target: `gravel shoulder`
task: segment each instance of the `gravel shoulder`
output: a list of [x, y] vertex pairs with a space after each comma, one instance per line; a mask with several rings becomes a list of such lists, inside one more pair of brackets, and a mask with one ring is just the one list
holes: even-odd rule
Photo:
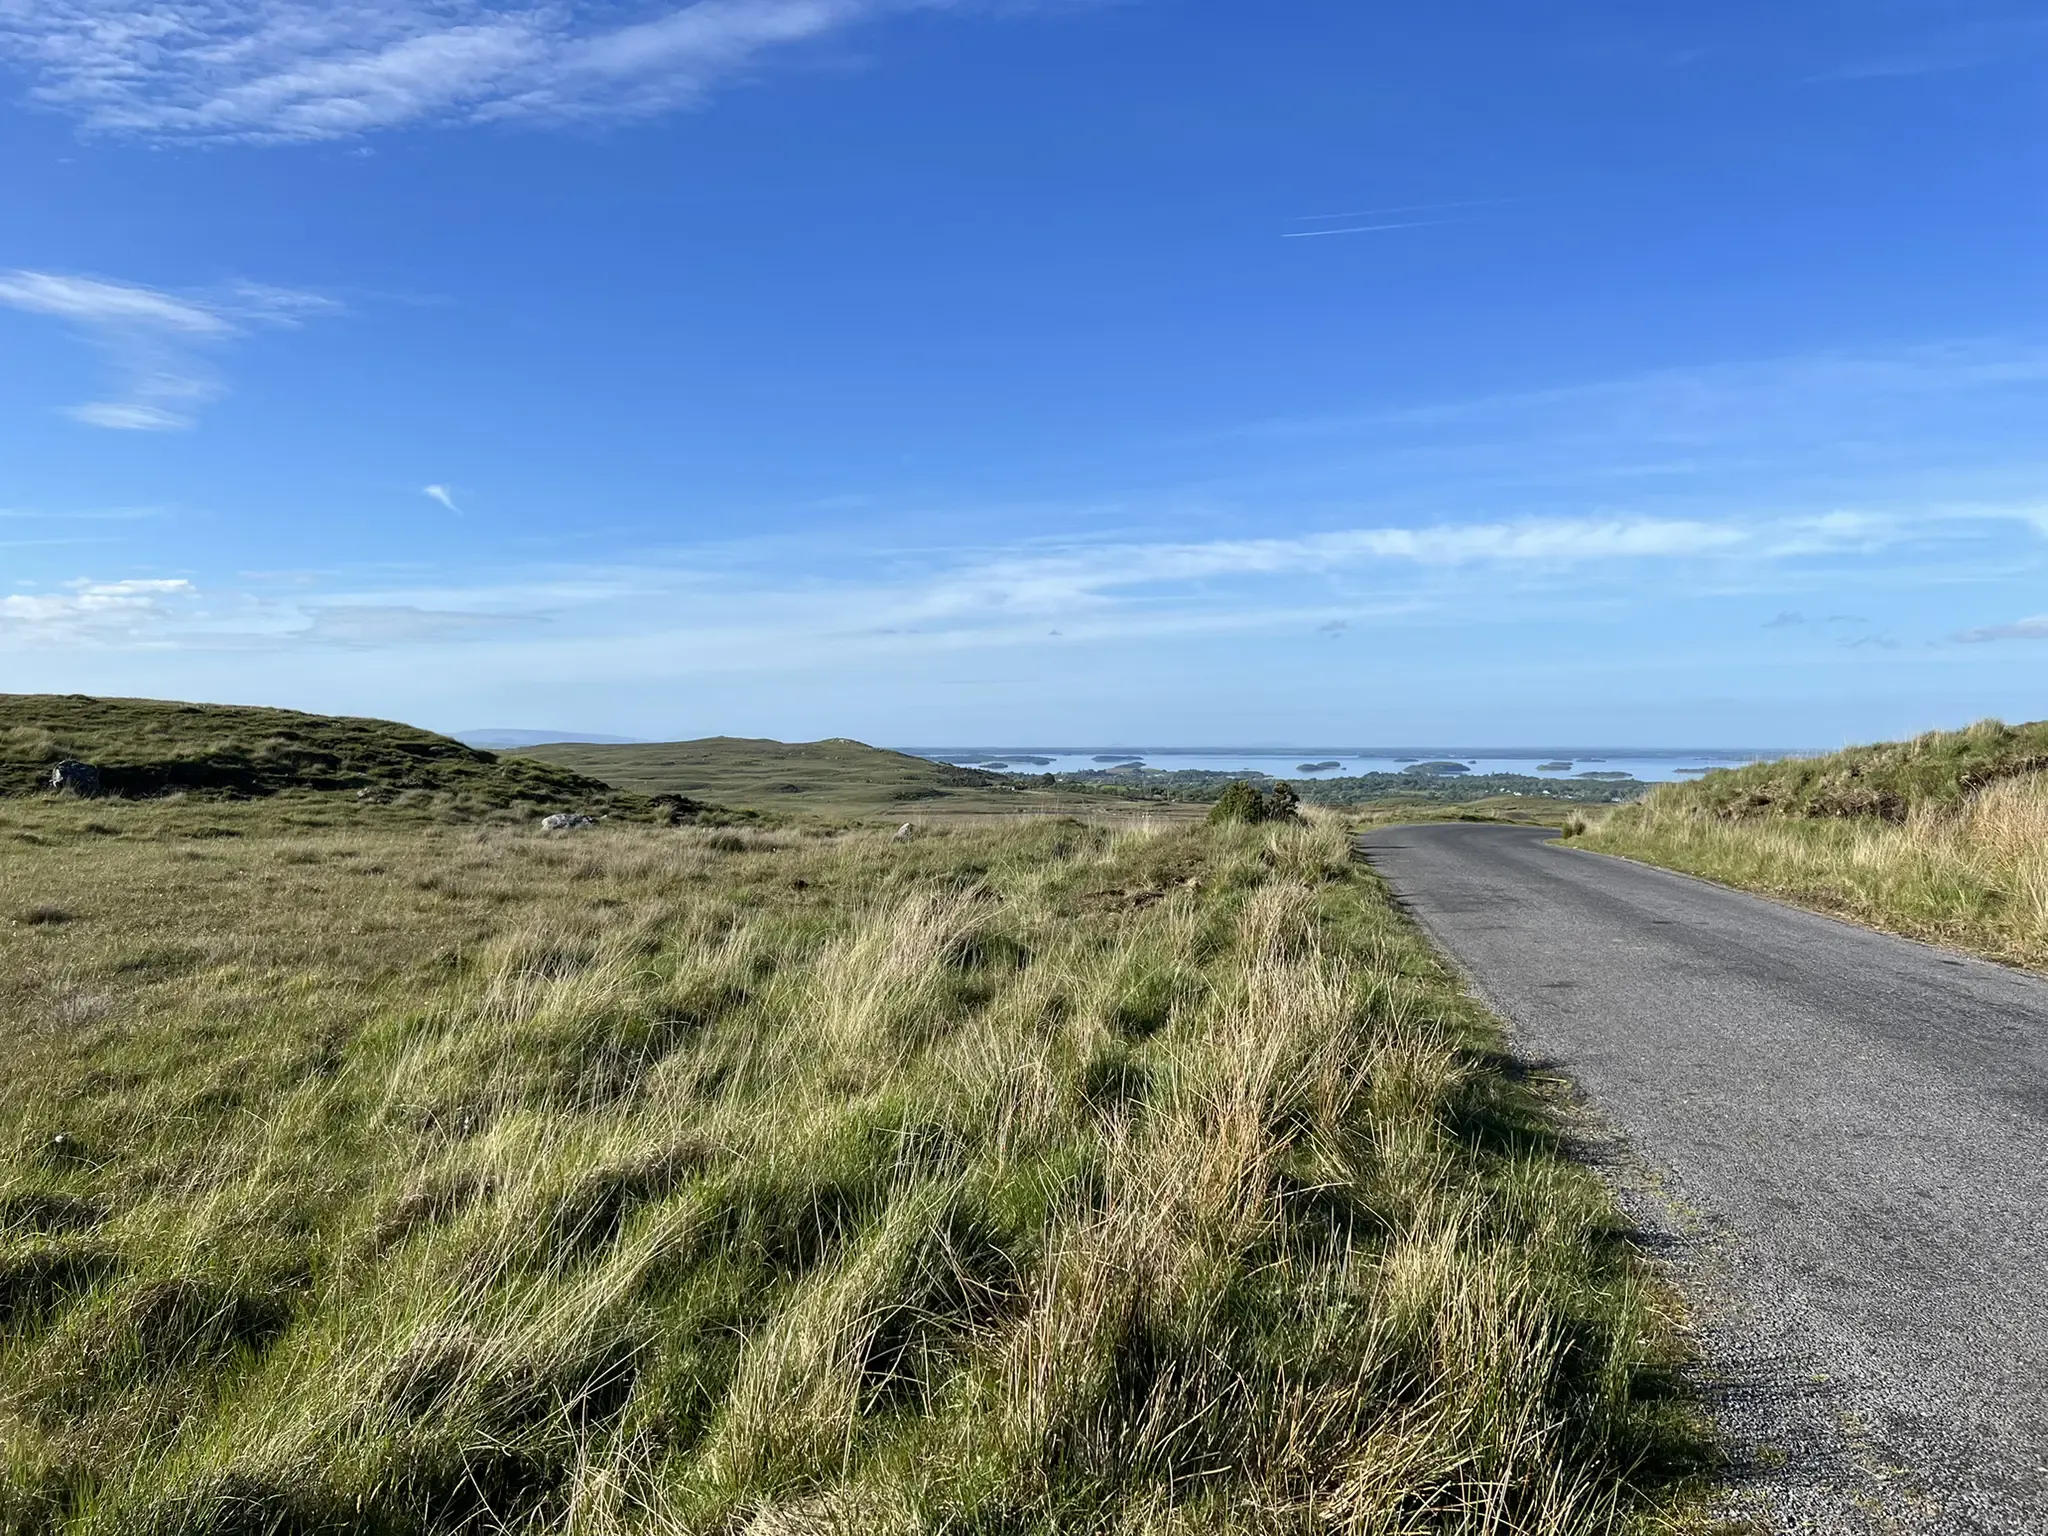
[[1359, 845], [1404, 902], [1510, 1026], [1521, 1055], [1576, 1087], [1589, 1151], [1608, 1171], [1647, 1244], [1672, 1266], [1700, 1332], [1709, 1392], [1736, 1458], [1732, 1508], [1769, 1530], [2037, 1534], [2048, 1529], [2048, 980], [1640, 865], [1559, 845], [1543, 830], [1449, 823], [1374, 830]]

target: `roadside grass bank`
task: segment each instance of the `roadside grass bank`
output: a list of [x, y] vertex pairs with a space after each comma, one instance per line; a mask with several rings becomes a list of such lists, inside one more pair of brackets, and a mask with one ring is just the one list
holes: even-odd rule
[[1498, 1032], [1392, 908], [1336, 823], [1230, 828], [1038, 821], [914, 837], [618, 825], [552, 838], [527, 829], [312, 815], [283, 803], [0, 802], [0, 1451], [0, 1530], [18, 1533], [607, 1532], [1603, 1532], [1679, 1526], [1712, 1450], [1676, 1380], [1683, 1353], [1669, 1297], [1642, 1268], [1598, 1179], [1565, 1156], [1551, 1112], [1502, 1055]]
[[1802, 904], [1907, 936], [1967, 949], [1997, 960], [2038, 968], [2048, 963], [2048, 726], [2007, 727], [1993, 720], [1966, 729], [1810, 759], [1713, 774], [1695, 784], [1661, 786], [1640, 803], [1585, 819], [1581, 843]]

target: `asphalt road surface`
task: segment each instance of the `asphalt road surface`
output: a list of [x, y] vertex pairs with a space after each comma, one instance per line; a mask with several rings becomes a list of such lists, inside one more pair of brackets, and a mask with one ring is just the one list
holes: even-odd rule
[[1375, 830], [1360, 845], [1397, 894], [1510, 1027], [1518, 1053], [1566, 1076], [1625, 1152], [1614, 1158], [1632, 1215], [1669, 1249], [1702, 1328], [1709, 1394], [1737, 1452], [1737, 1506], [1772, 1527], [1819, 1531], [2048, 1533], [2048, 979], [1865, 930], [1695, 880], [1557, 844], [1542, 830], [1454, 823]]

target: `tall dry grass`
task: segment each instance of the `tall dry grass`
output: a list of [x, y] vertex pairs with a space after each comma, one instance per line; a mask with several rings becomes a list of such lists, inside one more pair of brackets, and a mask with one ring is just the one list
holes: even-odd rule
[[1493, 1031], [1355, 865], [1336, 822], [1264, 830], [1024, 825], [914, 840], [634, 829], [553, 841], [518, 832], [278, 826], [257, 809], [207, 812], [212, 835], [132, 809], [46, 814], [0, 856], [0, 913], [68, 902], [69, 920], [10, 925], [0, 1135], [0, 1530], [95, 1532], [1597, 1532], [1656, 1519], [1703, 1444], [1671, 1386], [1676, 1339], [1660, 1294], [1635, 1270], [1600, 1187], [1562, 1155], [1544, 1107], [1504, 1072]]
[[1969, 948], [1997, 958], [2036, 967], [2048, 964], [2048, 773], [2027, 773], [1995, 780], [1952, 803], [1917, 800], [1899, 820], [1866, 818], [1730, 817], [1674, 797], [1654, 796], [1595, 821], [1583, 839], [1587, 846], [1636, 857], [1837, 912], [1905, 935]]

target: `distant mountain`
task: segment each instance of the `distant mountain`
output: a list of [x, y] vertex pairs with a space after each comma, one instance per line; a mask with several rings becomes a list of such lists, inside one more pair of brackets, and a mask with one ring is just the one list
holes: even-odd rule
[[561, 743], [579, 743], [617, 745], [640, 744], [644, 739], [557, 729], [477, 728], [450, 733], [455, 739], [471, 747], [495, 750]]

